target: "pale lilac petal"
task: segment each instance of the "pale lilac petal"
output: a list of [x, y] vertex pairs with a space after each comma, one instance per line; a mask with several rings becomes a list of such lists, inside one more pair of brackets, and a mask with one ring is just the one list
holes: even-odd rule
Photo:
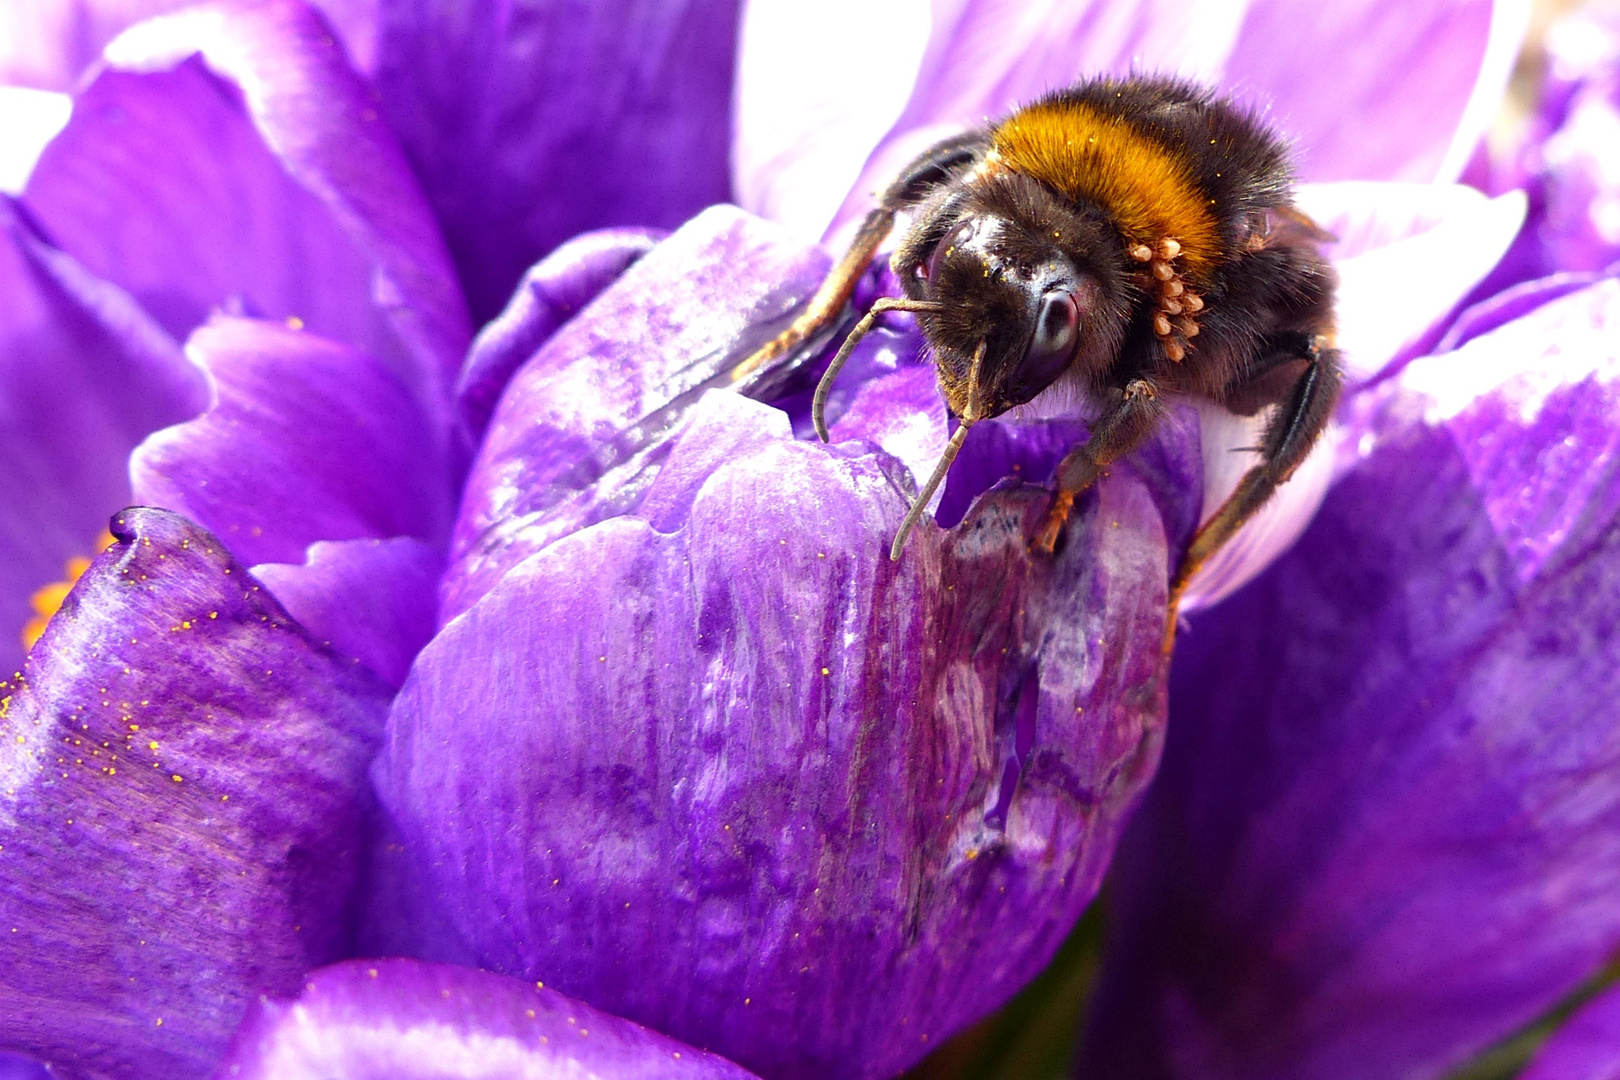
[[481, 323], [500, 311], [525, 269], [570, 237], [589, 229], [622, 225], [673, 228], [706, 206], [729, 200], [728, 147], [739, 0], [514, 4], [492, 0], [398, 0], [385, 6], [378, 79], [384, 113], [404, 144], [445, 229], [474, 317]]
[[754, 213], [783, 225], [802, 240], [818, 240], [856, 183], [868, 155], [900, 117], [910, 96], [927, 46], [933, 19], [928, 0], [911, 0], [874, 5], [861, 0], [840, 0], [811, 4], [782, 0], [752, 0], [746, 5], [739, 49], [731, 164], [735, 202]]
[[[195, 0], [22, 0], [0, 6], [0, 82], [60, 91], [72, 89], [86, 69], [98, 58], [104, 46], [126, 28], [147, 18], [190, 6]], [[352, 62], [362, 73], [374, 70], [379, 0], [311, 0], [322, 12], [343, 41]]]
[[[1220, 602], [1253, 579], [1293, 545], [1314, 517], [1333, 480], [1340, 430], [1331, 424], [1292, 476], [1232, 538], [1191, 577], [1181, 604], [1182, 614], [1189, 614]], [[1267, 416], [1237, 417], [1217, 407], [1198, 404], [1203, 465], [1203, 520], [1211, 518], [1231, 495], [1247, 470], [1260, 463], [1260, 456], [1248, 448], [1259, 445]]]
[[731, 1063], [528, 982], [456, 966], [395, 959], [349, 961], [312, 973], [296, 1001], [260, 1001], [217, 1071], [217, 1080], [557, 1080], [566, 1077], [598, 1077], [604, 1080], [748, 1080], [753, 1075]]
[[219, 316], [192, 335], [186, 351], [210, 376], [215, 400], [201, 418], [152, 434], [131, 456], [130, 473], [136, 501], [182, 512], [225, 538], [239, 558], [251, 563], [303, 562], [307, 546], [317, 541], [406, 536], [442, 543], [448, 528], [451, 500], [448, 470], [427, 419], [402, 381], [382, 362], [363, 352], [278, 323]]
[[1431, 348], [1441, 331], [1443, 320], [1496, 265], [1513, 241], [1525, 218], [1523, 193], [1514, 192], [1489, 200], [1468, 189], [1403, 185], [1351, 184], [1347, 185], [1309, 185], [1301, 190], [1300, 205], [1342, 240], [1329, 250], [1341, 278], [1337, 301], [1338, 342], [1351, 383], [1366, 381]]
[[68, 559], [90, 556], [108, 517], [129, 501], [128, 454], [150, 431], [197, 414], [207, 399], [202, 374], [183, 358], [180, 349], [123, 291], [91, 277], [67, 256], [43, 243], [7, 200], [0, 203], [0, 377], [0, 676], [16, 671], [23, 657], [21, 630], [32, 613], [28, 599], [35, 590], [63, 579]]
[[111, 528], [118, 541], [81, 579], [31, 655], [23, 676], [0, 691], [0, 949], [0, 1044], [55, 1064], [63, 1076], [207, 1076], [256, 993], [295, 993], [304, 971], [347, 954], [369, 793], [365, 776], [390, 694], [378, 679], [312, 641], [214, 537], [173, 514], [135, 508], [119, 515]]
[[324, 20], [299, 0], [256, 0], [248, 3], [201, 6], [138, 25], [107, 46], [109, 66], [78, 97], [70, 124], [44, 153], [30, 180], [25, 199], [53, 238], [94, 272], [129, 289], [175, 336], [182, 336], [216, 310], [300, 320], [312, 329], [391, 359], [423, 400], [442, 410], [469, 336], [465, 310], [436, 223], [369, 90], [347, 65]]
[[[467, 608], [509, 569], [563, 533], [623, 511], [623, 498], [637, 496], [637, 447], [627, 443], [611, 459], [601, 457], [605, 443], [622, 434], [633, 441], [664, 432], [675, 417], [665, 408], [673, 397], [693, 399], [717, 378], [726, 385], [724, 361], [746, 331], [762, 344], [759, 328], [779, 320], [815, 289], [828, 264], [824, 253], [787, 242], [786, 234], [733, 208], [715, 208], [699, 216], [634, 264], [618, 281], [531, 357], [507, 386], [465, 487], [442, 599], [441, 617], [448, 620]], [[576, 500], [577, 495], [615, 467], [629, 472], [625, 491]], [[603, 369], [578, 362], [591, 355], [648, 357]], [[702, 319], [672, 320], [665, 312], [677, 300], [684, 310], [705, 312]], [[540, 520], [543, 512], [573, 498], [576, 511]], [[667, 445], [654, 445], [652, 454], [667, 453]]]
[[609, 229], [585, 234], [565, 243], [526, 273], [504, 310], [481, 329], [469, 351], [457, 383], [457, 402], [461, 421], [474, 446], [480, 441], [497, 401], [513, 375], [557, 329], [657, 243], [665, 235], [657, 229]]
[[[1246, 5], [1238, 0], [1203, 3], [1163, 0], [1127, 5], [1104, 0], [936, 0], [932, 5], [932, 28], [912, 92], [897, 121], [870, 152], [856, 182], [826, 231], [830, 235], [860, 216], [905, 163], [939, 139], [1001, 115], [1043, 93], [1098, 73], [1127, 74], [1133, 70], [1162, 71], [1209, 79], [1220, 71], [1238, 33]], [[782, 189], [795, 182], [791, 160], [775, 161], [780, 174], [762, 205], [812, 203], [819, 195]], [[826, 184], [828, 179], [812, 169], [806, 182]]]
[[1612, 986], [1565, 1021], [1519, 1076], [1519, 1080], [1613, 1080], [1620, 1075], [1620, 988]]
[[252, 567], [252, 573], [265, 584], [288, 611], [314, 638], [363, 663], [394, 688], [401, 685], [415, 655], [432, 636], [437, 624], [437, 584], [445, 559], [439, 547], [406, 536], [383, 540], [373, 539], [314, 543], [302, 564], [272, 563]]
[[1464, 310], [1451, 325], [1433, 350], [1437, 353], [1452, 351], [1471, 340], [1525, 315], [1546, 303], [1590, 286], [1607, 277], [1620, 276], [1620, 263], [1607, 272], [1574, 271], [1556, 274], [1512, 286]]
[[1345, 416], [1356, 465], [1335, 484], [1314, 523], [1290, 553], [1227, 604], [1194, 617], [1180, 639], [1171, 690], [1173, 721], [1163, 769], [1116, 862], [1120, 931], [1087, 1039], [1086, 1076], [1320, 1080], [1368, 1076], [1439, 1077], [1547, 1012], [1606, 964], [1620, 943], [1620, 610], [1620, 281], [1556, 300], [1451, 354], [1422, 359], [1351, 402]]
[[1223, 83], [1241, 99], [1270, 104], [1269, 120], [1298, 145], [1302, 178], [1309, 180], [1352, 180], [1455, 181], [1497, 111], [1528, 22], [1529, 0], [1355, 0], [1303, 6], [1290, 0], [1253, 0], [1227, 62]]

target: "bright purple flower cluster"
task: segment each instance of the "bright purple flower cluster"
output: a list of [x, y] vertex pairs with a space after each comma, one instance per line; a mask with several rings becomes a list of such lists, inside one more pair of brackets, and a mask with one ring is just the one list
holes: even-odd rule
[[[1558, 1006], [1620, 948], [1620, 283], [1546, 238], [1550, 192], [1606, 153], [1573, 117], [1613, 87], [1614, 60], [1594, 61], [1540, 149], [1537, 280], [1483, 299], [1480, 285], [1521, 233], [1525, 199], [1453, 186], [1495, 108], [1523, 27], [1511, 3], [1352, 3], [1302, 21], [1298, 5], [938, 3], [906, 20], [862, 6], [611, 4], [304, 0], [64, 0], [1, 12], [0, 79], [73, 92], [71, 114], [0, 212], [0, 665], [0, 812], [0, 1077], [395, 1077], [892, 1077], [998, 1006], [1042, 969], [1111, 871], [1114, 928], [1080, 1069], [1098, 1077], [1436, 1077]], [[1082, 74], [1138, 65], [1193, 73], [1263, 102], [1301, 149], [1304, 207], [1340, 237], [1341, 337], [1354, 378], [1335, 430], [1276, 502], [1198, 582], [1173, 668], [1159, 650], [1174, 558], [1241, 471], [1252, 430], [1191, 404], [1083, 501], [1058, 559], [1026, 551], [1052, 465], [1085, 431], [1073, 418], [981, 425], [901, 562], [886, 547], [947, 425], [915, 328], [900, 318], [863, 341], [831, 403], [832, 445], [810, 438], [804, 379], [733, 386], [726, 372], [812, 291], [867, 192], [921, 144]], [[1620, 1018], [1612, 992], [1572, 1019], [1527, 1076], [1594, 1079], [1620, 1062]], [[89, 554], [110, 514], [111, 534], [27, 656], [14, 636], [69, 559]], [[895, 287], [874, 271], [859, 302]]]

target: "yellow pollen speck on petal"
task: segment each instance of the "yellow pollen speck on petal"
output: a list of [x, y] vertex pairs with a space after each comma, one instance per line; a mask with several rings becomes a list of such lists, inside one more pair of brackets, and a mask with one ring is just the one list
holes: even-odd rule
[[155, 1020], [155, 1026], [160, 1027], [163, 1025], [163, 1018], [160, 1017]]
[[155, 741], [150, 741], [148, 745], [150, 750], [155, 751], [159, 749], [159, 744]]
[[178, 774], [172, 774], [171, 777], [172, 780], [177, 783], [183, 782], [182, 776]]
[[296, 331], [301, 330], [305, 327], [305, 322], [299, 316], [288, 316], [285, 320], [286, 327]]
[[536, 1015], [535, 1011], [532, 1009], [527, 1009], [526, 1012], [526, 1017], [529, 1019], [535, 1019]]

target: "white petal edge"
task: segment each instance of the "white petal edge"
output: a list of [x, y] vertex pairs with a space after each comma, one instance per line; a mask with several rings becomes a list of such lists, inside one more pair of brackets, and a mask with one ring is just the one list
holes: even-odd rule
[[1523, 192], [1514, 191], [1490, 200], [1459, 198], [1456, 210], [1423, 231], [1335, 262], [1341, 279], [1337, 301], [1338, 345], [1343, 352], [1347, 381], [1353, 384], [1374, 378], [1405, 349], [1413, 345], [1468, 294], [1501, 260], [1522, 226], [1528, 205]]
[[802, 240], [816, 242], [853, 185], [872, 150], [898, 120], [907, 103], [924, 56], [933, 22], [928, 0], [905, 0], [876, 4], [860, 0], [828, 0], [814, 5], [787, 0], [749, 0], [743, 18], [736, 80], [731, 169], [737, 202], [753, 213], [781, 223]]
[[20, 196], [43, 150], [66, 125], [71, 115], [72, 101], [67, 94], [14, 86], [0, 86], [0, 192]]

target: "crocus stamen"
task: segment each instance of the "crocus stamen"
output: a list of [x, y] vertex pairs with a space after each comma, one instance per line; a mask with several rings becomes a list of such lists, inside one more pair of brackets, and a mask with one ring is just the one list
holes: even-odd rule
[[[30, 602], [35, 614], [25, 622], [20, 635], [25, 649], [31, 649], [43, 634], [50, 620], [60, 608], [73, 586], [90, 566], [93, 556], [73, 556], [64, 565], [64, 579], [43, 586], [30, 596]], [[92, 547], [92, 553], [99, 553], [114, 544], [116, 539], [104, 528]]]

